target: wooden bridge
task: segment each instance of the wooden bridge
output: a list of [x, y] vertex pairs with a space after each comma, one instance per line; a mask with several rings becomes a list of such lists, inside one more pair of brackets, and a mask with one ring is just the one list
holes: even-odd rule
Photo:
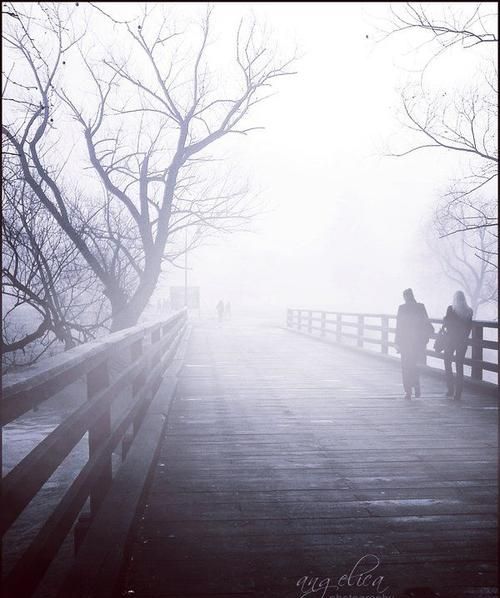
[[[391, 354], [393, 327], [390, 316], [289, 310], [286, 325], [272, 327], [249, 321], [216, 322], [208, 320], [189, 323], [184, 311], [161, 322], [142, 325], [39, 363], [23, 373], [5, 377], [2, 416], [5, 440], [17, 422], [40, 413], [66, 389], [86, 395], [67, 410], [64, 418], [4, 476], [2, 481], [3, 591], [8, 598], [27, 596], [69, 598], [251, 597], [260, 598], [393, 597], [491, 598], [496, 595], [497, 481], [497, 384], [482, 381], [483, 373], [498, 374], [498, 324], [476, 321], [471, 342], [470, 379], [461, 401], [447, 400], [438, 356], [430, 352], [420, 399], [404, 400], [397, 361]], [[88, 454], [45, 519], [33, 529], [22, 519], [74, 452], [88, 437]], [[19, 548], [21, 534], [29, 536], [28, 544]], [[380, 350], [379, 354], [363, 350], [366, 345]]]

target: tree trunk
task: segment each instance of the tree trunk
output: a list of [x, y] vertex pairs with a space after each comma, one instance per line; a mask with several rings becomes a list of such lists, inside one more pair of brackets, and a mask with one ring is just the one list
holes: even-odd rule
[[116, 332], [136, 325], [141, 314], [144, 308], [141, 308], [135, 304], [135, 302], [131, 301], [117, 312], [113, 312], [112, 317], [111, 332]]
[[112, 300], [112, 319], [111, 332], [115, 332], [136, 325], [140, 317], [148, 303], [155, 289], [160, 269], [158, 266], [158, 272], [153, 268], [143, 280], [132, 297], [127, 301], [119, 301], [114, 304]]

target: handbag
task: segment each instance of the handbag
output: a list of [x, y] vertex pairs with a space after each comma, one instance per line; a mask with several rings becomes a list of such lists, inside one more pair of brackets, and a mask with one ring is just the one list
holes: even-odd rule
[[444, 351], [446, 347], [448, 338], [446, 331], [442, 328], [441, 328], [438, 333], [435, 340], [434, 344], [434, 348], [435, 352], [440, 353]]

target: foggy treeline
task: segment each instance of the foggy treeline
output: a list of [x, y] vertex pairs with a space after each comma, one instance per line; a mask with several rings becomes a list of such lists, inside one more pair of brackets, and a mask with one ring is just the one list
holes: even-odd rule
[[[393, 312], [402, 288], [418, 285], [431, 309], [444, 310], [453, 290], [463, 289], [477, 318], [495, 318], [497, 297], [497, 54], [496, 4], [380, 4], [371, 11], [330, 2], [308, 8], [300, 2], [291, 8], [253, 4], [214, 5], [162, 3], [15, 3], [3, 3], [3, 227], [2, 231], [3, 361], [5, 370], [135, 324], [183, 277], [184, 254], [189, 253], [190, 284], [198, 284], [210, 317], [220, 296], [252, 312], [298, 306]], [[344, 55], [314, 43], [329, 43], [328, 22], [343, 30], [335, 42], [346, 46]], [[368, 82], [355, 66], [369, 59], [379, 65]], [[374, 205], [368, 202], [373, 189], [384, 189]], [[351, 160], [348, 169], [336, 157], [338, 151]], [[413, 229], [406, 226], [404, 212], [412, 215]], [[379, 149], [363, 147], [369, 137]], [[286, 34], [289, 27], [297, 31], [297, 40]], [[336, 105], [352, 105], [349, 115]], [[416, 204], [422, 188], [426, 202]], [[395, 104], [386, 107], [384, 93]]]

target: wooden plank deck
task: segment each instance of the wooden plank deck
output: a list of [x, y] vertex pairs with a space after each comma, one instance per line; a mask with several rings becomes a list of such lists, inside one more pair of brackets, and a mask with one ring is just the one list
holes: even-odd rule
[[282, 329], [247, 324], [204, 322], [193, 329], [177, 393], [169, 413], [167, 431], [130, 551], [131, 557], [122, 589], [137, 598], [197, 597], [320, 598], [346, 596], [350, 598], [402, 596], [407, 588], [427, 587], [449, 598], [496, 597], [497, 479], [497, 400], [467, 392], [460, 403], [443, 397], [444, 382], [433, 377], [423, 378], [423, 398], [404, 401], [398, 367], [386, 362], [292, 334]]

